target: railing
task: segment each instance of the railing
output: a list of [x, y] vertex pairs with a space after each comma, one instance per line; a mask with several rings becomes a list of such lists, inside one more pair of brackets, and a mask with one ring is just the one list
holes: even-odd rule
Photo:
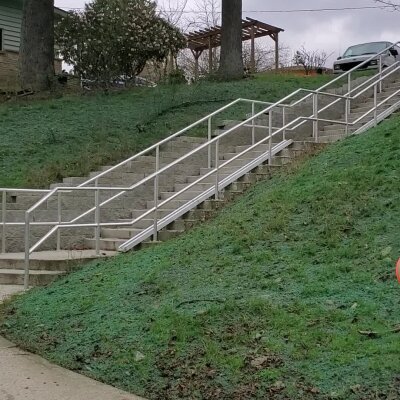
[[[34, 191], [47, 194], [25, 212], [25, 222], [6, 222], [6, 197], [8, 192], [18, 192], [18, 189], [0, 189], [3, 193], [2, 238], [2, 250], [5, 251], [5, 234], [7, 226], [25, 226], [25, 288], [29, 283], [29, 272], [30, 254], [39, 249], [52, 235], [57, 234], [57, 250], [61, 247], [60, 233], [62, 229], [85, 228], [95, 228], [96, 254], [100, 252], [100, 229], [106, 227], [116, 227], [131, 226], [152, 215], [153, 224], [135, 237], [125, 242], [119, 249], [124, 251], [128, 250], [141, 241], [151, 236], [157, 241], [157, 232], [207, 198], [214, 196], [218, 198], [220, 191], [239, 177], [265, 161], [272, 162], [272, 157], [293, 141], [287, 139], [288, 132], [292, 133], [308, 122], [312, 123], [313, 140], [318, 143], [319, 123], [325, 123], [343, 125], [348, 133], [349, 128], [357, 125], [374, 112], [373, 123], [378, 124], [378, 109], [400, 93], [400, 89], [378, 103], [378, 93], [382, 92], [383, 81], [400, 70], [400, 63], [396, 63], [383, 71], [381, 65], [377, 74], [352, 89], [351, 75], [377, 56], [374, 55], [356, 67], [316, 90], [299, 89], [276, 103], [270, 103], [244, 99], [238, 99], [141, 152], [77, 186], [69, 187], [58, 187], [50, 191]], [[137, 218], [124, 222], [102, 222], [100, 212], [102, 208], [129, 192], [134, 192], [136, 189], [152, 182], [154, 183], [154, 205]], [[202, 151], [207, 151], [207, 167], [210, 171], [166, 200], [159, 202], [160, 187], [159, 179], [162, 174]], [[99, 186], [100, 179], [137, 160], [142, 156], [155, 153], [155, 171], [135, 184], [127, 187]], [[160, 161], [160, 151], [161, 147], [203, 123], [207, 123], [207, 142], [190, 151], [162, 168]], [[94, 204], [83, 213], [70, 221], [62, 221], [62, 193], [76, 193], [80, 191], [88, 191], [94, 194]], [[251, 105], [251, 116], [213, 139], [213, 118], [241, 103]], [[230, 159], [221, 163], [219, 158], [221, 141], [238, 131], [241, 127], [251, 128], [251, 146]], [[211, 176], [216, 179], [211, 187], [165, 217], [158, 218], [159, 210]], [[31, 220], [32, 214], [42, 205], [53, 197], [57, 199], [57, 221], [49, 222], [37, 222]], [[373, 89], [374, 106], [355, 120], [350, 122], [351, 102], [371, 90]], [[226, 178], [220, 179], [222, 169], [227, 168], [235, 161], [255, 150], [262, 144], [268, 144], [268, 151], [234, 171]], [[309, 100], [312, 104], [312, 115], [300, 116], [291, 121], [287, 120], [287, 111], [305, 103], [310, 105]], [[321, 114], [341, 102], [345, 103], [344, 120], [321, 118]], [[30, 228], [35, 225], [52, 227], [48, 233], [31, 246], [30, 241]], [[345, 94], [328, 93], [326, 89], [343, 78], [347, 78]], [[281, 126], [273, 126], [273, 119], [278, 109], [282, 114]], [[256, 142], [256, 129], [265, 129], [268, 136]], [[257, 121], [267, 113], [269, 117], [268, 126], [258, 124]], [[320, 100], [323, 96], [334, 100], [321, 108]], [[84, 218], [94, 213], [94, 221], [90, 223], [79, 222]], [[111, 193], [111, 197], [103, 201], [99, 200], [102, 192]], [[279, 144], [274, 145], [273, 140], [282, 134]], [[300, 93], [307, 93], [304, 97], [293, 101]], [[257, 104], [266, 107], [256, 113]], [[388, 50], [392, 45], [377, 55], [382, 58], [381, 54]], [[215, 159], [212, 155], [213, 150]]]

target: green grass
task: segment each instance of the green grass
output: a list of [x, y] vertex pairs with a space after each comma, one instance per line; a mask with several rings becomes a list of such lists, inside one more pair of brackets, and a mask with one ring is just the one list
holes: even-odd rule
[[[339, 399], [400, 399], [400, 333], [394, 331], [400, 324], [400, 288], [395, 278], [394, 267], [400, 248], [400, 117], [395, 117], [366, 134], [333, 145], [301, 166], [257, 186], [211, 221], [174, 240], [149, 250], [123, 255], [108, 261], [98, 261], [44, 289], [35, 289], [3, 306], [0, 331], [18, 344], [66, 367], [151, 399]], [[359, 332], [377, 332], [369, 336]]]
[[[269, 74], [250, 79], [231, 83], [205, 82], [190, 86], [181, 85], [171, 86], [160, 86], [154, 89], [144, 88], [126, 92], [118, 93], [66, 97], [58, 99], [24, 102], [0, 105], [0, 187], [45, 187], [67, 176], [82, 176], [102, 165], [123, 159], [188, 125], [211, 112], [239, 97], [270, 101], [276, 101], [299, 87], [316, 88], [330, 80], [331, 76], [303, 77]], [[225, 119], [242, 117], [251, 110], [250, 104], [247, 109], [239, 108], [222, 115], [215, 124]], [[201, 129], [193, 130], [192, 135], [206, 134], [206, 124]]]

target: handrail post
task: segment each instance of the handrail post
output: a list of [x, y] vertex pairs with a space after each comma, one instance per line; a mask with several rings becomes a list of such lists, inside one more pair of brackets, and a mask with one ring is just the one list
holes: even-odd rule
[[318, 131], [319, 127], [318, 118], [318, 93], [315, 93], [313, 96], [313, 119], [314, 117], [313, 124], [313, 137], [316, 143], [317, 141], [318, 143]]
[[347, 93], [349, 96], [351, 93], [351, 73], [349, 73], [348, 76], [348, 80], [347, 84], [348, 88]]
[[30, 215], [28, 211], [25, 214], [25, 238], [24, 242], [25, 248], [25, 257], [24, 278], [24, 290], [25, 290], [29, 289], [29, 285], [30, 263]]
[[[155, 171], [157, 175], [155, 176], [154, 181], [154, 205], [155, 211], [154, 209], [153, 226], [154, 226], [153, 241], [156, 242], [158, 241], [158, 212], [159, 190], [159, 177], [158, 172], [160, 168], [160, 148], [161, 147], [157, 146], [156, 151], [156, 160]], [[210, 156], [210, 147], [208, 147], [209, 151], [209, 158]]]
[[219, 198], [219, 140], [216, 141], [215, 156], [215, 167], [216, 171], [215, 182], [215, 200], [218, 200]]
[[[286, 126], [286, 108], [287, 107], [283, 106], [282, 111], [282, 127], [285, 128]], [[286, 139], [286, 129], [283, 129], [283, 141], [287, 140]]]
[[[208, 141], [209, 143], [212, 139], [212, 117], [209, 117], [208, 120]], [[212, 159], [211, 144], [209, 144], [208, 149], [208, 168], [210, 169], [212, 164], [211, 159]]]
[[378, 100], [377, 99], [377, 95], [378, 89], [377, 84], [375, 84], [374, 89], [374, 123], [376, 127], [378, 123], [377, 118], [377, 104]]
[[383, 92], [382, 91], [382, 82], [383, 70], [382, 59], [382, 55], [380, 55], [379, 60], [379, 93]]
[[6, 212], [7, 214], [6, 199], [7, 191], [4, 190], [2, 194], [2, 239], [1, 252], [4, 254], [6, 250]]
[[[95, 226], [96, 224], [95, 231], [95, 247], [96, 255], [100, 255], [100, 201], [99, 190], [95, 190]], [[95, 187], [98, 187], [98, 179], [96, 179], [95, 182]]]
[[348, 135], [349, 131], [349, 116], [351, 109], [350, 94], [347, 99], [345, 101], [345, 124], [346, 122], [345, 129], [345, 134]]
[[269, 134], [269, 153], [268, 164], [270, 165], [272, 162], [272, 155], [271, 157], [272, 151], [272, 143], [273, 125], [273, 109], [270, 109], [269, 114], [269, 126], [268, 130]]
[[252, 145], [256, 144], [255, 143], [255, 121], [254, 117], [255, 113], [255, 103], [253, 100], [252, 105], [252, 118], [253, 116], [252, 123]]
[[58, 252], [61, 248], [61, 231], [60, 227], [62, 220], [61, 201], [61, 191], [58, 191], [57, 194], [57, 205], [58, 223], [59, 225], [57, 231], [57, 250]]

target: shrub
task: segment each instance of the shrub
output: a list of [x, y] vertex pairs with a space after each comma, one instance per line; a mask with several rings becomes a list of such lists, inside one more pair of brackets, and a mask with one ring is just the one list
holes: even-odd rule
[[84, 12], [72, 12], [58, 23], [56, 27], [56, 42], [65, 61], [73, 65], [76, 73], [85, 78], [105, 82], [122, 77], [129, 78], [135, 76], [141, 72], [149, 60], [160, 61], [166, 58], [168, 54], [175, 54], [185, 46], [185, 39], [181, 32], [157, 15], [155, 3], [147, 0], [97, 0], [85, 6]]

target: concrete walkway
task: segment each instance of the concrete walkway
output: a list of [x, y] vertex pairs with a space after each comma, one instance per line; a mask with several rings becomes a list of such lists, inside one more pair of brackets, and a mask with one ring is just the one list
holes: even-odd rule
[[139, 400], [140, 398], [72, 372], [52, 364], [41, 358], [19, 349], [10, 342], [5, 339], [0, 337], [0, 399], [3, 400]]
[[[0, 337], [0, 400], [143, 400], [137, 396], [127, 393], [47, 362], [42, 358], [22, 350], [4, 338]], [[0, 285], [0, 302], [13, 294], [23, 291], [23, 286], [14, 286]]]
[[19, 285], [0, 285], [0, 303], [9, 297], [15, 294], [23, 292], [24, 289], [23, 286]]

